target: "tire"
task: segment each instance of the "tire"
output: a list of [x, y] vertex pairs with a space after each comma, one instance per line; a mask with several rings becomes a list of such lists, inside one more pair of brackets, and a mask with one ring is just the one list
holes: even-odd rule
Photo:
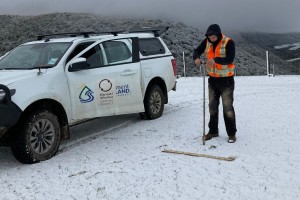
[[146, 119], [151, 119], [149, 120], [155, 119], [161, 117], [164, 109], [164, 97], [163, 93], [161, 89], [158, 85], [153, 85], [147, 92], [145, 97], [144, 102], [145, 113]]
[[15, 134], [11, 148], [12, 152], [16, 159], [22, 163], [29, 164], [35, 163], [49, 159], [54, 156], [57, 152], [60, 144], [61, 138], [61, 133], [59, 121], [56, 115], [49, 111], [45, 110], [43, 111], [36, 111], [28, 115], [26, 119], [21, 122], [21, 128]]

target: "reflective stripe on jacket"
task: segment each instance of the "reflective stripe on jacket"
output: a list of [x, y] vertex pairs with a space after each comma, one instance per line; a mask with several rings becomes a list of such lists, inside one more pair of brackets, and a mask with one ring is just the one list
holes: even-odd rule
[[[215, 49], [215, 53], [213, 50], [213, 45], [209, 42], [207, 40], [206, 46], [205, 53], [206, 51], [206, 56], [207, 60], [212, 59], [216, 57], [220, 57], [222, 58], [226, 57], [226, 46], [230, 38], [225, 36], [226, 35], [222, 35], [222, 38]], [[207, 70], [208, 74], [213, 77], [226, 77], [233, 76], [234, 74], [234, 67], [235, 67], [233, 63], [227, 65], [223, 65], [215, 63], [214, 65]]]

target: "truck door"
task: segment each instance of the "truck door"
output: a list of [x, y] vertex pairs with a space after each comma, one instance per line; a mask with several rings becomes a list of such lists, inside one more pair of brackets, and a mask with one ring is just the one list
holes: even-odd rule
[[71, 96], [72, 108], [72, 120], [78, 120], [104, 116], [117, 115], [122, 114], [142, 112], [144, 111], [143, 100], [141, 88], [141, 70], [139, 58], [138, 38], [123, 38], [121, 39], [117, 39], [98, 41], [91, 45], [76, 56], [69, 62], [70, 63], [69, 69], [72, 69], [72, 60], [81, 59], [86, 59], [87, 66], [76, 71], [70, 70], [66, 72]]

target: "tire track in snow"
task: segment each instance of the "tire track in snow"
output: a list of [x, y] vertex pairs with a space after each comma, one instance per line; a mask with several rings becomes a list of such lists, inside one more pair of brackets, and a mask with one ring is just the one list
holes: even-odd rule
[[[89, 134], [81, 138], [79, 138], [73, 141], [66, 141], [65, 144], [61, 144], [59, 149], [57, 153], [57, 155], [70, 150], [83, 144], [85, 144], [100, 137], [117, 131], [123, 129], [123, 128], [136, 123], [143, 121], [144, 120], [137, 120], [136, 121], [134, 117], [132, 119], [124, 121], [123, 123], [111, 127], [102, 131]], [[163, 113], [164, 115], [168, 115], [171, 113], [175, 112], [184, 108], [192, 106], [199, 103], [200, 99], [194, 102], [184, 101], [186, 102], [180, 102], [180, 104], [171, 104], [166, 107], [169, 109], [165, 109]]]
[[60, 149], [58, 150], [57, 155], [64, 152], [68, 151], [83, 144], [85, 144], [100, 137], [105, 135], [110, 134], [123, 128], [133, 123], [135, 121], [133, 120], [127, 120], [122, 123], [118, 125], [114, 126], [99, 132], [93, 133], [83, 137], [70, 142], [67, 141], [66, 144], [62, 144], [60, 145]]

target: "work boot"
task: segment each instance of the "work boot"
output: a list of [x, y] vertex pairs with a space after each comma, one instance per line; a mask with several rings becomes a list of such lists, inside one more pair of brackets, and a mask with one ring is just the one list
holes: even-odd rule
[[228, 141], [228, 143], [235, 143], [236, 139], [236, 137], [234, 136], [229, 136]]
[[218, 133], [212, 134], [214, 133], [209, 133], [205, 135], [204, 138], [205, 140], [209, 140], [213, 138], [213, 137], [217, 137], [220, 135]]

